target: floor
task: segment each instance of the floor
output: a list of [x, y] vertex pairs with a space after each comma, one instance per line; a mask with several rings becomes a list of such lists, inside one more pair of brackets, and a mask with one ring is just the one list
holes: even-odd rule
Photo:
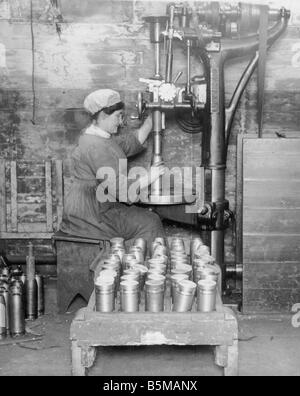
[[[46, 315], [35, 322], [27, 323], [28, 334], [24, 339], [14, 340], [8, 338], [0, 343], [0, 376], [70, 376], [70, 359], [69, 328], [75, 312], [82, 306], [83, 302], [77, 300], [66, 315], [56, 315], [56, 285], [54, 279], [46, 284]], [[247, 376], [300, 376], [300, 354], [295, 352], [300, 350], [300, 330], [293, 327], [291, 323], [292, 316], [246, 317], [240, 316], [239, 368], [240, 375]], [[99, 348], [97, 362], [89, 372], [91, 376], [104, 375], [110, 376], [115, 375], [131, 376], [144, 375], [156, 376], [154, 375], [222, 376], [222, 371], [214, 365], [212, 349], [204, 347], [150, 347], [128, 348]]]

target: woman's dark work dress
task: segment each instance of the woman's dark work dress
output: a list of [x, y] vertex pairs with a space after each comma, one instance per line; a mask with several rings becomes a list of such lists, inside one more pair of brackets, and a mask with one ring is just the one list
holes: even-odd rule
[[107, 139], [93, 135], [84, 134], [80, 138], [79, 143], [72, 155], [72, 162], [73, 182], [70, 190], [66, 198], [63, 219], [60, 230], [65, 233], [78, 236], [102, 240], [108, 240], [120, 236], [129, 241], [141, 237], [147, 240], [149, 246], [155, 238], [164, 236], [164, 231], [159, 216], [145, 209], [119, 202], [111, 203], [112, 202], [100, 203], [96, 197], [96, 191], [99, 183], [96, 179], [98, 168], [107, 167], [113, 168], [118, 175], [119, 171], [119, 160], [126, 160], [126, 158], [137, 154], [144, 149], [136, 137], [132, 134], [121, 137]]

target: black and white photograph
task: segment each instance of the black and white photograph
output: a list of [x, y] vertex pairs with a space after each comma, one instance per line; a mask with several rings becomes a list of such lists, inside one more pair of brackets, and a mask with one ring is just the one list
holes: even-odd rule
[[200, 392], [202, 377], [275, 377], [300, 376], [300, 4], [297, 0], [186, 1], [182, 0], [0, 0], [0, 377], [96, 377], [97, 391], [129, 393], [150, 392]]

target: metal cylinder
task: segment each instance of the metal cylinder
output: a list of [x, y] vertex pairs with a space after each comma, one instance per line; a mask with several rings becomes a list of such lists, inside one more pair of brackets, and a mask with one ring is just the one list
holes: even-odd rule
[[197, 286], [195, 283], [188, 280], [182, 280], [177, 283], [176, 288], [176, 297], [174, 301], [173, 310], [173, 311], [178, 312], [187, 312], [191, 311], [193, 304]]
[[6, 308], [5, 299], [3, 295], [1, 289], [0, 292], [0, 340], [5, 339], [7, 334], [6, 323]]
[[37, 301], [38, 311], [38, 315], [39, 317], [45, 314], [45, 298], [44, 281], [44, 277], [38, 274], [36, 274], [35, 278], [37, 283], [38, 293]]
[[1, 276], [3, 276], [9, 278], [11, 273], [10, 268], [8, 267], [5, 267], [1, 268], [1, 272], [0, 270]]
[[216, 297], [217, 283], [215, 282], [205, 280], [201, 280], [198, 282], [197, 299], [197, 310], [200, 312], [207, 313], [212, 312], [216, 310]]
[[173, 270], [174, 271], [179, 270], [185, 271], [183, 272], [188, 275], [190, 280], [191, 278], [192, 280], [193, 271], [193, 267], [191, 265], [185, 264], [178, 264], [176, 267], [171, 270], [171, 274]]
[[139, 302], [140, 298], [139, 294], [140, 287], [139, 282], [133, 281], [123, 281], [120, 285], [121, 312], [131, 313], [138, 312], [139, 310]]
[[95, 284], [95, 308], [97, 312], [101, 312], [106, 313], [113, 312], [115, 309], [115, 285], [114, 280], [109, 280], [99, 278], [101, 279], [97, 279], [97, 281]]
[[155, 313], [164, 311], [164, 292], [165, 288], [164, 283], [163, 281], [153, 280], [149, 280], [146, 282], [145, 305], [146, 311]]
[[24, 274], [21, 266], [18, 266], [18, 268], [14, 270], [11, 271], [11, 276], [13, 280], [21, 280], [21, 278]]
[[[163, 164], [162, 151], [162, 112], [159, 110], [154, 110], [152, 114], [153, 118], [153, 130], [154, 134], [153, 139], [153, 147], [152, 166], [157, 166], [161, 164]], [[156, 196], [161, 194], [162, 188], [162, 179], [160, 176], [151, 186], [151, 194]]]
[[134, 247], [136, 247], [140, 249], [141, 249], [142, 253], [143, 253], [144, 259], [145, 260], [147, 252], [147, 241], [143, 238], [139, 238], [134, 241]]
[[117, 238], [112, 238], [110, 241], [111, 248], [120, 247], [125, 249], [125, 239], [121, 237], [115, 237]]
[[123, 260], [122, 264], [123, 270], [128, 269], [130, 267], [130, 263], [133, 263], [138, 264], [138, 260], [136, 260], [136, 258], [134, 254], [125, 254], [123, 258]]
[[24, 286], [21, 281], [14, 281], [11, 285], [9, 291], [9, 312], [10, 334], [12, 337], [16, 337], [21, 336], [25, 334], [25, 309], [23, 299], [23, 292]]
[[26, 296], [26, 308], [25, 313], [26, 319], [31, 320], [36, 320], [38, 316], [38, 289], [37, 282], [35, 278], [29, 277], [27, 275], [25, 284]]
[[143, 264], [144, 262], [145, 256], [144, 258], [144, 253], [141, 248], [136, 246], [132, 246], [129, 251], [130, 254], [134, 255], [139, 264]]
[[165, 289], [166, 281], [166, 277], [164, 275], [157, 273], [151, 273], [147, 276], [147, 280], [151, 281], [154, 280], [152, 281], [157, 281], [161, 283], [163, 283]]
[[152, 258], [160, 257], [162, 256], [166, 256], [167, 258], [168, 254], [168, 250], [167, 247], [159, 244], [158, 246], [156, 243], [154, 250], [153, 255], [152, 253]]
[[174, 303], [176, 295], [176, 291], [177, 283], [180, 281], [184, 280], [188, 280], [189, 279], [188, 275], [184, 274], [176, 274], [171, 276], [171, 295], [173, 303]]
[[151, 273], [158, 274], [165, 276], [167, 275], [167, 271], [166, 267], [160, 266], [151, 266], [148, 272], [148, 275], [153, 274]]
[[126, 253], [126, 252], [125, 248], [117, 247], [113, 248], [112, 249], [112, 254], [120, 256], [119, 257], [122, 264], [123, 262], [124, 257]]
[[140, 272], [140, 281], [141, 291], [144, 287], [144, 286], [146, 278], [148, 272], [148, 268], [147, 267], [142, 265], [136, 264], [131, 266], [130, 269], [136, 270]]
[[8, 286], [5, 285], [5, 287], [0, 287], [1, 294], [2, 294], [5, 300], [6, 312], [6, 326], [7, 334], [9, 334], [9, 329], [10, 331], [9, 324], [9, 293], [8, 289], [9, 290]]

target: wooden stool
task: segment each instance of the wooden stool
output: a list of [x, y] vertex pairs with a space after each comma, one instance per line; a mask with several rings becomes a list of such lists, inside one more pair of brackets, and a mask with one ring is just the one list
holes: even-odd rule
[[81, 296], [88, 302], [94, 287], [93, 274], [90, 270], [90, 264], [101, 251], [104, 250], [108, 243], [108, 241], [85, 238], [69, 235], [59, 231], [52, 238], [57, 254], [57, 277], [58, 275], [57, 291], [58, 295], [57, 302], [59, 313], [65, 313], [72, 302], [77, 295]]

